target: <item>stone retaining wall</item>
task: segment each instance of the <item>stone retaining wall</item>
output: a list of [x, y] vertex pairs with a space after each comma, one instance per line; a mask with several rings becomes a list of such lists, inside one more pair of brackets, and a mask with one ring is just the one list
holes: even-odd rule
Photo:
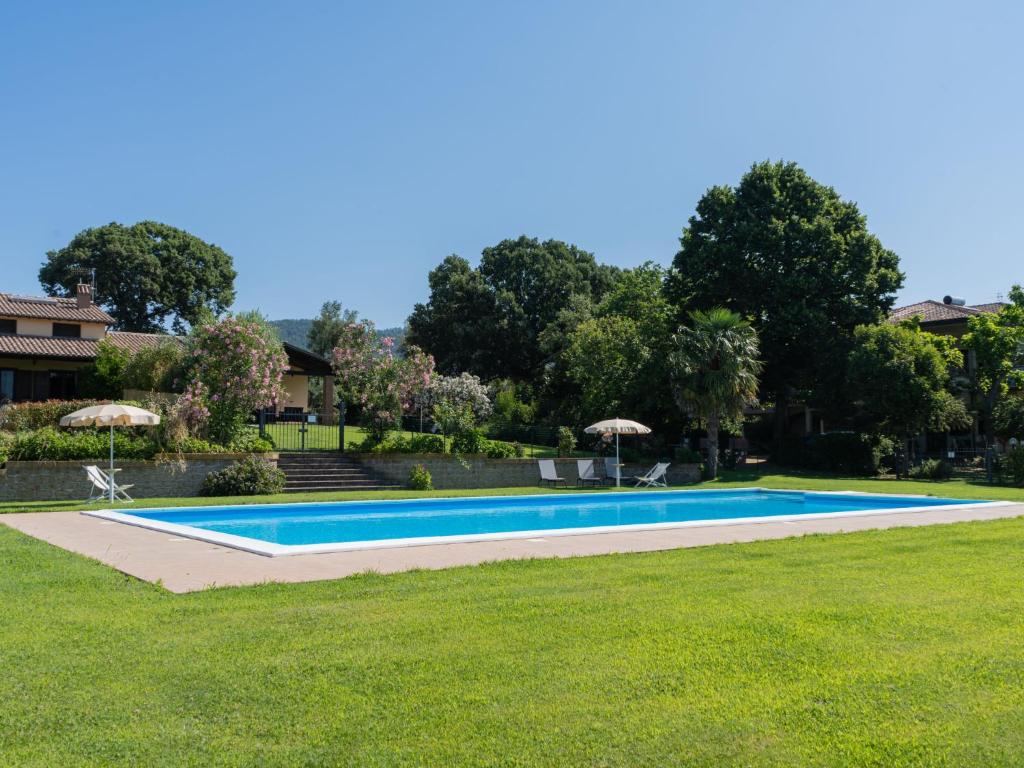
[[[420, 463], [430, 472], [434, 487], [438, 489], [519, 487], [541, 485], [537, 459], [490, 459], [478, 457], [466, 458], [464, 463], [449, 455], [437, 454], [420, 455], [398, 454], [361, 454], [356, 457], [367, 467], [392, 483], [407, 486], [411, 469]], [[669, 485], [683, 485], [698, 482], [701, 476], [698, 464], [672, 464], [667, 472]], [[557, 472], [571, 487], [577, 483], [577, 461], [573, 459], [555, 459]], [[624, 477], [640, 474], [650, 469], [654, 462], [648, 465], [627, 464], [622, 471]]]
[[[183, 463], [172, 458], [166, 461], [117, 461], [115, 466], [121, 469], [117, 474], [118, 483], [135, 485], [128, 493], [135, 498], [176, 497], [197, 496], [201, 485], [208, 473], [222, 469], [249, 454], [218, 454], [192, 454]], [[5, 469], [0, 469], [0, 501], [84, 500], [90, 495], [90, 485], [82, 467], [87, 464], [96, 464], [102, 468], [107, 467], [104, 460], [80, 461], [8, 461]], [[276, 464], [278, 454], [261, 454], [262, 457]]]

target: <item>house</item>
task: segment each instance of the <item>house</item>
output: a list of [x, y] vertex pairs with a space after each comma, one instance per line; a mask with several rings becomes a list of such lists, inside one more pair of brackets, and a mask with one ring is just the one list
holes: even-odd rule
[[929, 300], [893, 309], [889, 316], [889, 321], [894, 323], [914, 317], [919, 317], [921, 330], [940, 335], [950, 335], [960, 338], [968, 331], [968, 319], [974, 316], [998, 312], [1007, 305], [1003, 302], [994, 302], [967, 306], [964, 299], [946, 295], [942, 301]]
[[[25, 296], [0, 293], [0, 402], [58, 399], [71, 399], [78, 396], [80, 374], [97, 356], [100, 342], [106, 340], [119, 347], [134, 352], [179, 338], [166, 335], [110, 330], [115, 320], [93, 302], [92, 286], [79, 284], [74, 298]], [[330, 424], [334, 417], [334, 377], [329, 361], [304, 349], [285, 343], [289, 366], [284, 379], [285, 399], [277, 408], [307, 411], [309, 407], [309, 379], [323, 378], [325, 410], [323, 421]]]

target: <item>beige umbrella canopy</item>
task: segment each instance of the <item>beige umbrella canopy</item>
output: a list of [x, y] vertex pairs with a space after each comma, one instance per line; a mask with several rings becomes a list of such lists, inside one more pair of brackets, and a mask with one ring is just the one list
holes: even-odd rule
[[118, 426], [152, 426], [160, 423], [160, 416], [153, 413], [137, 407], [117, 404], [107, 404], [84, 408], [62, 417], [59, 422], [61, 426], [70, 427], [85, 427], [89, 426], [110, 427], [110, 470], [111, 474], [110, 489], [110, 502], [114, 502], [114, 484], [112, 479], [114, 467], [114, 446], [113, 427]]
[[[649, 427], [631, 420], [615, 418], [601, 421], [587, 427], [584, 431], [589, 434], [616, 434], [616, 465], [620, 464], [619, 455], [619, 435], [624, 434], [636, 435], [652, 433]], [[620, 477], [616, 475], [616, 486], [620, 486]]]

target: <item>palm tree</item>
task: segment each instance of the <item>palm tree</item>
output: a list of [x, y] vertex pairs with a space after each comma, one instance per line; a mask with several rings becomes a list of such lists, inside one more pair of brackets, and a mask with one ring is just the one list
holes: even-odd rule
[[717, 477], [718, 459], [718, 430], [723, 419], [741, 418], [744, 407], [757, 403], [758, 378], [763, 364], [758, 360], [759, 342], [755, 329], [738, 314], [724, 308], [715, 308], [707, 311], [690, 312], [691, 325], [680, 328], [673, 338], [673, 349], [669, 357], [676, 398], [681, 409], [700, 418], [706, 425], [708, 444], [707, 474], [712, 478]]

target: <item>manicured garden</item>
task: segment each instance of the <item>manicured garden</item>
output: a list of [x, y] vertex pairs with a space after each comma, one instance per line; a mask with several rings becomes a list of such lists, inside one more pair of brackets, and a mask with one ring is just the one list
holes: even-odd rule
[[1020, 591], [1024, 521], [1017, 519], [618, 556], [493, 564], [471, 568], [174, 595], [0, 526], [0, 658], [0, 753], [6, 763], [25, 765], [725, 765], [1017, 765], [1024, 746], [1024, 593]]

